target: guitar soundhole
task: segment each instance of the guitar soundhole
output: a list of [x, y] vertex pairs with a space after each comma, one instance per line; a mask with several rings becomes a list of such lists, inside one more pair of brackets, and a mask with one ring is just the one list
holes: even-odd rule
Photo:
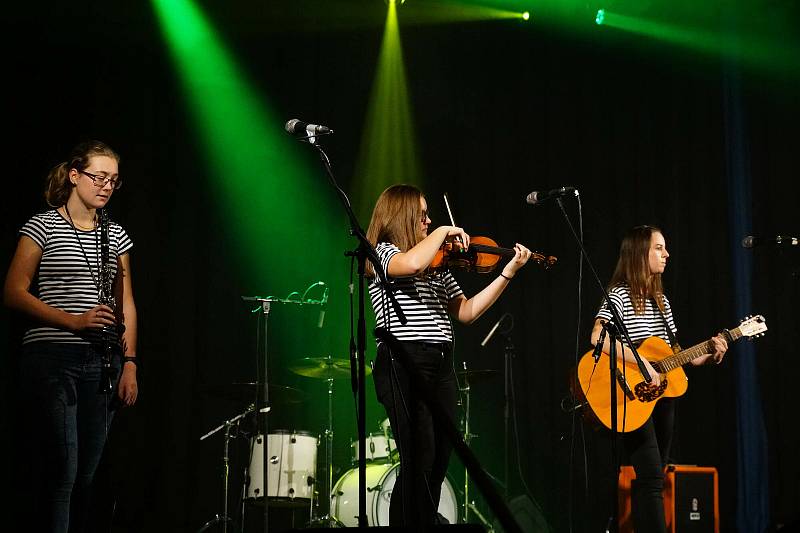
[[638, 400], [642, 402], [651, 402], [656, 400], [662, 396], [665, 391], [667, 386], [667, 381], [663, 375], [659, 386], [654, 386], [645, 382], [638, 383], [635, 387], [635, 394]]

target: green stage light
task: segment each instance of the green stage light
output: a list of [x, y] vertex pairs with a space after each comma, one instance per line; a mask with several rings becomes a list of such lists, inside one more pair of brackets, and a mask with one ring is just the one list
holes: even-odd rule
[[702, 53], [735, 59], [744, 65], [759, 70], [772, 70], [779, 74], [790, 73], [796, 68], [799, 51], [791, 42], [779, 41], [773, 38], [765, 38], [755, 33], [744, 31], [721, 30], [711, 27], [669, 23], [652, 18], [633, 16], [616, 12], [608, 12], [603, 9], [598, 12], [596, 22], [605, 26], [644, 36]]
[[[225, 238], [231, 245], [231, 266], [238, 269], [254, 290], [282, 291], [288, 286], [298, 286], [313, 278], [331, 280], [330, 271], [341, 252], [330, 244], [338, 241], [333, 232], [338, 220], [333, 195], [320, 185], [320, 169], [309, 167], [301, 145], [286, 135], [281, 126], [287, 117], [279, 118], [262, 93], [253, 86], [205, 15], [192, 0], [152, 0], [183, 91], [188, 112], [208, 163], [207, 188], [217, 210], [210, 220], [224, 220], [227, 233]], [[303, 257], [304, 261], [287, 261], [282, 257]], [[321, 243], [309, 249], [308, 242]], [[273, 253], [279, 247], [284, 254]]]
[[595, 21], [597, 25], [601, 25], [604, 23], [605, 17], [605, 10], [600, 8], [597, 12], [596, 16]]
[[389, 2], [380, 53], [367, 111], [360, 150], [355, 171], [354, 191], [357, 195], [357, 212], [362, 220], [368, 220], [374, 203], [381, 191], [390, 185], [397, 183], [421, 184], [420, 164], [416, 146], [416, 139], [411, 102], [409, 97], [396, 6], [395, 2]]
[[530, 18], [530, 13], [527, 11], [526, 11], [521, 14], [521, 18], [526, 21], [528, 21]]

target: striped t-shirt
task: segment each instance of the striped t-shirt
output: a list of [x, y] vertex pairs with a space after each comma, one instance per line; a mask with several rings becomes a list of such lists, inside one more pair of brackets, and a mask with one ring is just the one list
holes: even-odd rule
[[[379, 284], [377, 277], [370, 282], [369, 291], [373, 309], [376, 315], [376, 325], [385, 327], [401, 341], [452, 342], [453, 338], [452, 327], [448, 313], [448, 303], [464, 293], [450, 272], [446, 271], [417, 277], [389, 278], [395, 287], [394, 294], [407, 319], [407, 323], [403, 326], [390, 301]], [[400, 248], [390, 243], [382, 242], [377, 245], [376, 250], [384, 270], [388, 272], [388, 265], [391, 258], [400, 252]]]
[[[609, 290], [610, 299], [620, 314], [628, 331], [632, 342], [637, 345], [649, 337], [654, 336], [659, 337], [671, 345], [670, 337], [658, 308], [652, 299], [646, 299], [644, 314], [636, 314], [630, 295], [630, 291], [628, 285], [620, 285]], [[678, 333], [675, 324], [669, 300], [664, 296], [664, 315], [674, 336]], [[605, 301], [597, 313], [596, 318], [610, 321], [613, 317]]]
[[[99, 267], [101, 259], [100, 228], [88, 231], [76, 229], [56, 210], [51, 210], [32, 217], [20, 230], [20, 234], [31, 238], [42, 250], [42, 257], [38, 268], [35, 294], [46, 304], [73, 314], [80, 314], [98, 305], [99, 289]], [[99, 330], [73, 332], [46, 325], [35, 325], [26, 331], [23, 340], [24, 344], [41, 341], [77, 344], [85, 344], [99, 340]], [[117, 276], [117, 258], [131, 249], [133, 245], [131, 239], [118, 223], [109, 222], [109, 257], [112, 275]]]

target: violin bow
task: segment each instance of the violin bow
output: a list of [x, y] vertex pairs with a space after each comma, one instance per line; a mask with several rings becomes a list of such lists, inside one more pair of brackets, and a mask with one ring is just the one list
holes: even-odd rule
[[[452, 226], [456, 226], [453, 215], [451, 210], [446, 191], [443, 195], [444, 201], [450, 220]], [[460, 236], [456, 235], [453, 241], [463, 244], [462, 240]]]
[[444, 201], [450, 220], [452, 226], [455, 226], [454, 218], [449, 204], [447, 193], [445, 192], [443, 195]]

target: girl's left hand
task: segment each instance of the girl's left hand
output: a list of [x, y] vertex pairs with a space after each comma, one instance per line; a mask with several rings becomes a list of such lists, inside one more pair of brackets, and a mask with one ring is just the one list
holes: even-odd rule
[[138, 386], [136, 376], [136, 364], [124, 364], [118, 388], [118, 396], [125, 406], [131, 406], [136, 402], [138, 395]]
[[523, 245], [516, 243], [514, 247], [515, 255], [507, 264], [503, 269], [502, 274], [510, 278], [513, 277], [518, 270], [527, 263], [531, 256], [531, 251]]
[[709, 360], [711, 362], [717, 364], [721, 363], [728, 348], [727, 343], [721, 335], [717, 335], [711, 339], [714, 345], [714, 352]]

